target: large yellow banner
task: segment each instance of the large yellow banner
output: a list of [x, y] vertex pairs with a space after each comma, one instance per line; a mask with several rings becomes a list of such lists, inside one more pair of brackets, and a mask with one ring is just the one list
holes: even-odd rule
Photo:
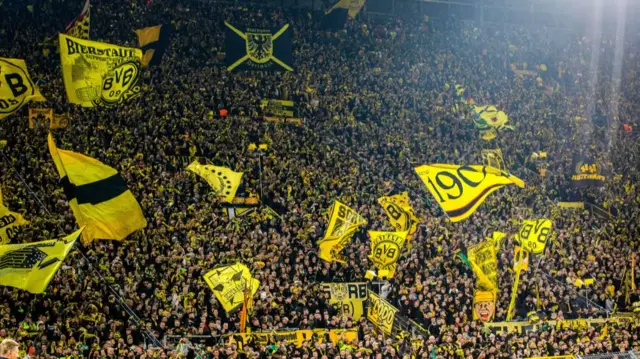
[[326, 232], [324, 238], [318, 241], [319, 249], [319, 257], [328, 262], [335, 262], [346, 263], [341, 252], [350, 240], [354, 232], [361, 226], [368, 222], [358, 213], [346, 205], [336, 200], [329, 211], [329, 224]]
[[534, 254], [539, 254], [543, 253], [552, 229], [552, 222], [548, 219], [540, 219], [538, 220], [524, 220], [521, 228], [515, 237], [516, 242], [521, 244], [524, 250]]
[[344, 316], [348, 315], [355, 320], [359, 320], [363, 314], [363, 304], [368, 298], [367, 284], [364, 282], [349, 282], [345, 283], [321, 283], [320, 288], [322, 292], [329, 296], [329, 303], [335, 306], [339, 306], [340, 313]]
[[398, 309], [383, 299], [379, 297], [376, 293], [369, 291], [369, 302], [368, 306], [367, 319], [379, 329], [387, 334], [391, 334], [396, 314]]
[[4, 58], [0, 58], [0, 120], [14, 113], [31, 100], [38, 101], [45, 101], [35, 84], [30, 77], [24, 60], [20, 59]]
[[71, 37], [64, 34], [59, 34], [60, 53], [63, 76], [67, 95], [70, 102], [85, 107], [93, 107], [103, 105], [115, 105], [131, 99], [141, 94], [141, 79], [140, 64], [142, 57], [142, 53], [140, 49], [124, 47]]
[[504, 186], [514, 184], [523, 189], [525, 184], [521, 179], [492, 167], [475, 165], [468, 165], [462, 166], [447, 164], [420, 165], [415, 170], [451, 221], [456, 222], [466, 219], [483, 203], [487, 196]]

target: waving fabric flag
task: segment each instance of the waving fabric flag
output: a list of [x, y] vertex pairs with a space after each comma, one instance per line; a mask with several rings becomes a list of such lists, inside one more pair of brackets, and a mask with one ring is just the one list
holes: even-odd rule
[[329, 224], [326, 232], [324, 238], [318, 241], [319, 249], [319, 257], [328, 262], [336, 262], [345, 263], [345, 260], [341, 252], [349, 241], [356, 230], [367, 222], [362, 216], [346, 205], [336, 200], [329, 211]]
[[61, 179], [61, 183], [77, 222], [79, 226], [87, 226], [81, 237], [85, 244], [97, 239], [105, 239], [122, 240], [135, 231], [146, 227], [147, 222], [137, 201], [130, 190], [126, 186], [124, 180], [116, 170], [93, 158], [75, 152], [58, 149], [52, 135], [49, 133], [48, 142], [49, 150]]
[[75, 244], [75, 242], [84, 229], [82, 228], [61, 239], [22, 244], [18, 244], [0, 245], [0, 285], [9, 286], [25, 290], [34, 293], [43, 293], [66, 257]]
[[454, 223], [468, 218], [490, 194], [504, 186], [514, 184], [524, 189], [524, 182], [520, 179], [507, 173], [488, 166], [468, 165], [462, 166], [447, 164], [420, 165], [415, 170], [446, 214]]
[[255, 295], [260, 285], [260, 281], [252, 277], [249, 269], [243, 264], [238, 262], [232, 265], [221, 266], [208, 272], [203, 276], [205, 281], [214, 293], [216, 297], [220, 302], [227, 313], [231, 312], [243, 304], [245, 299], [245, 291], [247, 291], [248, 297], [251, 298]]

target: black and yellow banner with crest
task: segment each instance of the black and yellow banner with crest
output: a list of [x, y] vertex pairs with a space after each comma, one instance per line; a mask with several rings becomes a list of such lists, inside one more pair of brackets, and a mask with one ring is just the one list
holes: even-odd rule
[[378, 277], [386, 279], [391, 278], [394, 276], [397, 266], [397, 262], [400, 257], [400, 254], [404, 246], [408, 232], [407, 231], [399, 232], [390, 232], [368, 231], [371, 241], [371, 253], [369, 257], [372, 261], [378, 270]]
[[551, 220], [547, 219], [539, 219], [537, 220], [524, 220], [521, 228], [515, 236], [515, 242], [521, 245], [525, 251], [535, 254], [540, 254], [544, 252], [553, 227]]
[[93, 107], [103, 105], [117, 105], [141, 94], [141, 81], [140, 62], [142, 58], [142, 51], [138, 49], [119, 46], [71, 37], [64, 34], [59, 34], [61, 64], [64, 82], [69, 102], [86, 107]]
[[576, 154], [573, 156], [572, 167], [571, 183], [573, 187], [592, 186], [603, 186], [606, 180], [606, 176], [603, 167], [594, 159], [580, 154]]
[[225, 46], [226, 56], [225, 61], [228, 71], [293, 71], [292, 40], [291, 31], [289, 23], [278, 29], [270, 28], [247, 28], [243, 30], [225, 21], [225, 23], [227, 29], [226, 34]]
[[20, 59], [0, 58], [0, 120], [14, 113], [30, 101], [45, 101], [35, 84], [30, 77], [24, 60]]
[[354, 320], [359, 320], [364, 313], [363, 309], [364, 303], [368, 298], [367, 282], [358, 282], [330, 283], [320, 283], [320, 290], [329, 297], [329, 303], [338, 309], [339, 312], [344, 316], [349, 316]]

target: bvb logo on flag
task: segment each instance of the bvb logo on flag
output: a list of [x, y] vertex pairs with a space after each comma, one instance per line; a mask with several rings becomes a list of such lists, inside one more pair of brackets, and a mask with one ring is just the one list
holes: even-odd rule
[[378, 268], [383, 268], [395, 263], [398, 259], [400, 253], [400, 249], [398, 243], [399, 242], [403, 243], [405, 241], [402, 238], [393, 234], [388, 234], [380, 236], [373, 249], [373, 254], [372, 259]]
[[[132, 61], [123, 61], [107, 72], [102, 85], [102, 94], [101, 98], [104, 103], [108, 105], [116, 104], [136, 95], [140, 92], [140, 86], [138, 85], [140, 74], [139, 65]], [[96, 100], [95, 104], [100, 102]]]
[[340, 284], [336, 284], [338, 285], [331, 285], [330, 288], [330, 292], [331, 298], [336, 299], [334, 300], [342, 301], [346, 299], [348, 299], [348, 294], [346, 285]]
[[270, 61], [273, 54], [272, 34], [268, 33], [246, 32], [246, 50], [248, 55], [251, 60], [257, 63], [261, 64], [266, 63]]

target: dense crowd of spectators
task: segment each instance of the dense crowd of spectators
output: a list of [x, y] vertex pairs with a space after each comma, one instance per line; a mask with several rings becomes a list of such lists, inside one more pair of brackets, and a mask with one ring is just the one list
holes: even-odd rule
[[[266, 357], [295, 358], [502, 358], [640, 350], [639, 328], [632, 324], [611, 325], [603, 336], [601, 329], [563, 329], [552, 327], [528, 334], [492, 333], [471, 318], [474, 277], [456, 253], [499, 230], [510, 234], [498, 255], [500, 270], [496, 321], [505, 320], [513, 279], [513, 236], [523, 219], [551, 218], [556, 233], [544, 256], [532, 257], [531, 270], [522, 274], [516, 305], [516, 318], [523, 321], [531, 310], [548, 319], [592, 318], [627, 310], [640, 293], [625, 291], [624, 279], [633, 252], [638, 257], [640, 192], [637, 187], [640, 158], [637, 134], [621, 131], [622, 122], [639, 130], [637, 37], [627, 36], [620, 83], [613, 76], [615, 39], [541, 29], [477, 29], [454, 21], [371, 19], [364, 13], [337, 33], [319, 30], [321, 14], [300, 10], [168, 0], [96, 2], [91, 7], [91, 39], [136, 47], [134, 29], [165, 23], [177, 28], [161, 66], [145, 71], [143, 96], [115, 108], [82, 109], [67, 102], [55, 45], [50, 41], [80, 9], [79, 1], [39, 0], [31, 2], [0, 0], [0, 56], [25, 59], [47, 102], [36, 105], [71, 115], [71, 127], [54, 132], [59, 147], [84, 153], [118, 169], [144, 210], [149, 226], [122, 242], [98, 241], [71, 253], [43, 296], [7, 287], [0, 288], [0, 338], [17, 338], [30, 358], [164, 358], [188, 355], [189, 341], [169, 339], [192, 335], [205, 336], [201, 352], [210, 358]], [[327, 263], [318, 259], [316, 241], [324, 235], [330, 203], [338, 198], [368, 219], [367, 229], [392, 230], [377, 197], [407, 190], [421, 223], [410, 249], [401, 256], [396, 276], [385, 285], [387, 300], [428, 331], [420, 346], [380, 335], [363, 319], [343, 318], [316, 289], [319, 282], [364, 281], [364, 273], [371, 268], [366, 230], [359, 231], [345, 250], [347, 264]], [[76, 226], [46, 146], [47, 125], [27, 128], [26, 109], [0, 122], [0, 139], [6, 140], [0, 176], [6, 206], [29, 219], [17, 241], [45, 240], [70, 233]], [[412, 169], [426, 163], [480, 164], [482, 149], [501, 148], [510, 171], [526, 181], [526, 189], [505, 188], [490, 196], [472, 217], [455, 225], [448, 221]], [[227, 314], [202, 279], [202, 274], [221, 263], [247, 263], [261, 282], [248, 325], [254, 332], [292, 328], [358, 328], [358, 341], [347, 345], [307, 343], [303, 346], [245, 344], [242, 349], [223, 335], [239, 331], [239, 313]], [[227, 72], [224, 67], [224, 22], [258, 26], [292, 24], [295, 67], [294, 73]], [[271, 219], [261, 215], [229, 219], [204, 181], [183, 169], [195, 156], [245, 173], [240, 195], [261, 195], [282, 217]], [[478, 104], [493, 104], [507, 112], [515, 130], [501, 132], [492, 142], [483, 141], [469, 118], [451, 111], [456, 100], [454, 84], [462, 84]], [[605, 186], [576, 192], [568, 187], [573, 152], [595, 155], [611, 170]], [[260, 99], [295, 99], [304, 125], [266, 123], [260, 119]], [[589, 211], [559, 209], [555, 201], [569, 198], [592, 202], [615, 215], [597, 215]], [[525, 64], [539, 76], [517, 77], [510, 64]], [[166, 345], [166, 349], [146, 349], [150, 334]], [[249, 143], [268, 143], [265, 153], [247, 150]], [[586, 278], [595, 278], [593, 286], [576, 288], [574, 282]], [[532, 153], [547, 152], [547, 159], [532, 160]], [[216, 117], [220, 109], [229, 110], [229, 117]], [[596, 67], [591, 66], [594, 53], [599, 54]]]

